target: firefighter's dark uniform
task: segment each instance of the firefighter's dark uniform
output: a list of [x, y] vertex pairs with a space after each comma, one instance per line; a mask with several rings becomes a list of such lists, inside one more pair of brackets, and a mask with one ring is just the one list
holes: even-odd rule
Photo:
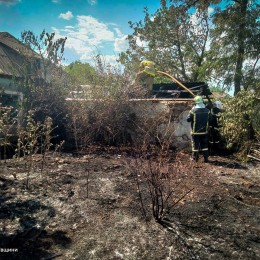
[[210, 138], [209, 143], [215, 145], [213, 144], [218, 144], [220, 141], [220, 136], [219, 127], [220, 129], [221, 125], [219, 125], [219, 121], [220, 115], [221, 112], [222, 114], [223, 110], [217, 107], [213, 107], [211, 110], [211, 115], [210, 132]]
[[210, 111], [206, 108], [192, 108], [192, 109], [189, 113], [187, 119], [188, 122], [191, 122], [191, 126], [192, 130], [191, 133], [192, 141], [192, 145], [193, 159], [197, 161], [198, 161], [199, 155], [199, 150], [201, 149], [203, 154], [204, 160], [206, 163], [208, 160], [208, 155], [209, 157], [208, 148], [208, 126], [210, 118]]

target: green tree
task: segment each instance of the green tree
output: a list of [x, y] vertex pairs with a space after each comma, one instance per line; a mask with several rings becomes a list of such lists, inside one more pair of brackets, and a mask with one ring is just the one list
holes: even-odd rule
[[65, 71], [71, 76], [73, 81], [79, 84], [88, 84], [93, 83], [95, 76], [96, 78], [96, 73], [95, 68], [93, 68], [90, 64], [86, 63], [83, 63], [79, 61], [76, 61], [65, 67]]
[[150, 15], [147, 8], [144, 11], [144, 20], [134, 23], [129, 21], [130, 27], [135, 31], [128, 38], [130, 47], [125, 53], [120, 54], [120, 61], [131, 71], [137, 68], [140, 58], [150, 59], [156, 62], [159, 69], [167, 72], [179, 79], [183, 81], [191, 81], [204, 80], [218, 83], [229, 90], [233, 87], [235, 96], [242, 89], [248, 90], [251, 89], [259, 93], [260, 86], [259, 59], [260, 47], [259, 43], [260, 37], [260, 22], [259, 18], [260, 10], [260, 6], [256, 0], [230, 0], [226, 1], [222, 0], [206, 0], [202, 1], [194, 0], [186, 0], [182, 1], [172, 0], [161, 0], [161, 6], [154, 14]]
[[255, 142], [259, 142], [260, 134], [260, 124], [259, 120], [260, 114], [260, 103], [258, 98], [256, 98], [254, 92], [250, 91], [242, 90], [234, 97], [226, 97], [224, 100], [225, 105], [227, 108], [224, 113], [224, 117], [223, 126], [224, 136], [227, 142], [228, 146], [233, 148], [236, 147], [236, 149], [244, 154], [247, 154], [250, 148], [251, 144]]
[[[202, 73], [203, 66], [207, 52], [206, 48], [209, 38], [209, 17], [207, 9], [198, 8], [195, 12], [193, 7], [188, 7], [188, 5], [180, 5], [180, 3], [169, 3], [169, 1], [161, 1], [161, 7], [152, 15], [149, 14], [148, 9], [145, 9], [145, 16], [144, 20], [135, 23], [129, 22], [131, 28], [134, 30], [133, 34], [128, 36], [129, 44], [129, 50], [120, 55], [120, 61], [127, 65], [131, 61], [137, 62], [142, 57], [155, 61], [159, 69], [167, 72], [183, 81], [193, 81], [202, 80], [201, 75], [205, 76], [205, 73]], [[138, 44], [141, 40], [143, 45]]]
[[[259, 72], [260, 34], [260, 22], [259, 18], [260, 12], [260, 6], [257, 1], [241, 0], [235, 0], [233, 1], [221, 1], [217, 7], [213, 18], [214, 27], [211, 32], [212, 41], [211, 48], [212, 59], [210, 61], [213, 65], [215, 77], [221, 78], [226, 86], [234, 86], [234, 96], [242, 89], [255, 89], [259, 88]], [[224, 9], [220, 7], [224, 2], [226, 5]]]

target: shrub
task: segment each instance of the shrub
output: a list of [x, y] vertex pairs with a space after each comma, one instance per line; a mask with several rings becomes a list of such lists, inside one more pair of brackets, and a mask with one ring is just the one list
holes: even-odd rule
[[260, 116], [260, 103], [258, 98], [256, 98], [254, 92], [250, 91], [241, 91], [234, 97], [226, 98], [225, 103], [226, 111], [225, 109], [223, 124], [223, 135], [225, 138], [227, 143], [227, 147], [237, 152], [239, 152], [244, 156], [249, 152], [251, 144], [257, 139], [259, 140], [260, 132], [260, 124], [259, 120]]

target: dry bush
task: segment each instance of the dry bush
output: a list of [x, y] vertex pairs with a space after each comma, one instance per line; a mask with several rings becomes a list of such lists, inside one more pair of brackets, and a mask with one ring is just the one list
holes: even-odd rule
[[131, 98], [134, 97], [143, 97], [143, 90], [132, 84], [132, 78], [127, 74], [121, 74], [111, 66], [105, 66], [100, 56], [97, 59], [96, 78], [90, 83], [75, 88], [70, 99], [66, 99], [68, 119], [67, 127], [69, 134], [69, 143], [74, 143], [74, 146], [78, 151], [92, 144], [109, 145], [117, 146], [126, 145], [131, 145], [137, 147], [141, 147], [144, 149], [150, 145], [155, 145], [162, 149], [172, 145], [172, 139], [174, 134], [173, 121], [178, 120], [180, 115], [183, 111], [183, 108], [168, 107], [153, 105], [152, 100], [142, 101]]
[[140, 149], [144, 153], [149, 153], [150, 146], [159, 154], [164, 153], [175, 147], [178, 147], [179, 145], [178, 137], [176, 137], [176, 131], [179, 131], [178, 128], [180, 117], [184, 111], [183, 106], [179, 107], [170, 105], [161, 105], [156, 103], [150, 102], [138, 102], [134, 104], [135, 109], [139, 112], [138, 119], [136, 123], [136, 131], [134, 141], [134, 145]]
[[12, 147], [12, 138], [14, 134], [15, 136], [15, 127], [17, 123], [17, 118], [12, 115], [14, 110], [13, 107], [2, 107], [0, 104], [0, 161], [2, 158], [2, 156], [5, 161], [6, 160], [8, 156], [8, 150], [13, 148]]
[[95, 62], [96, 66], [92, 81], [88, 77], [87, 85], [75, 86], [75, 90], [70, 93], [75, 95], [66, 101], [68, 118], [67, 128], [69, 133], [69, 143], [74, 143], [74, 147], [78, 150], [83, 149], [89, 145], [93, 144], [110, 145], [116, 146], [125, 145], [132, 145], [136, 147], [147, 147], [150, 145], [157, 145], [161, 148], [166, 145], [171, 145], [171, 140], [174, 133], [174, 129], [172, 129], [172, 122], [183, 112], [178, 110], [174, 115], [173, 109], [167, 107], [165, 112], [163, 106], [153, 106], [152, 101], [144, 101], [136, 100], [136, 98], [143, 98], [146, 91], [143, 87], [139, 86], [134, 83], [134, 76], [127, 72], [122, 73], [118, 68], [106, 63], [101, 55], [97, 55]]
[[69, 142], [73, 141], [77, 150], [80, 150], [91, 144], [112, 145], [116, 146], [123, 145], [128, 145], [132, 143], [132, 133], [135, 132], [137, 118], [131, 103], [128, 102], [129, 97], [133, 90], [131, 89], [130, 76], [119, 71], [118, 69], [106, 64], [99, 54], [96, 58], [96, 75], [90, 83], [79, 91], [75, 91], [77, 96], [67, 101], [67, 105]]
[[131, 133], [134, 131], [136, 116], [131, 107], [125, 100], [120, 100], [106, 99], [108, 100], [93, 100], [73, 101], [68, 105], [69, 109], [69, 119], [71, 122], [69, 130], [74, 141], [77, 150], [83, 149], [91, 144], [112, 145], [116, 146], [121, 145], [127, 145], [131, 144]]
[[192, 161], [183, 162], [178, 156], [178, 154], [174, 152], [161, 150], [161, 153], [147, 159], [147, 153], [140, 157], [128, 165], [131, 173], [135, 176], [141, 205], [145, 217], [148, 215], [147, 210], [151, 210], [152, 214], [156, 221], [160, 222], [161, 224], [173, 208], [187, 195], [194, 189], [192, 188], [188, 188], [183, 185], [184, 176], [189, 176], [193, 168], [193, 164]]
[[178, 153], [173, 147], [173, 137], [174, 129], [172, 123], [177, 119], [171, 109], [169, 114], [163, 113], [154, 113], [154, 117], [143, 122], [142, 129], [143, 137], [137, 158], [134, 164], [129, 164], [129, 168], [135, 177], [139, 194], [139, 198], [142, 206], [144, 217], [147, 215], [146, 211], [150, 204], [152, 213], [152, 214], [156, 221], [162, 223], [164, 219], [174, 206], [178, 204], [186, 195], [190, 193], [192, 189], [187, 188], [177, 189], [182, 184], [184, 177], [189, 175], [194, 167], [193, 162], [189, 160], [184, 162], [179, 158]]

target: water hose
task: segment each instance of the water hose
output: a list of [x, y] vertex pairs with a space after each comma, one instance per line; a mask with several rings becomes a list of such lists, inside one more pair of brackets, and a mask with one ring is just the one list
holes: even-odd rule
[[177, 83], [183, 88], [188, 91], [188, 92], [194, 96], [196, 95], [189, 89], [176, 79], [170, 75], [164, 72], [160, 71], [156, 71], [156, 73], [163, 75], [164, 75], [170, 78]]

